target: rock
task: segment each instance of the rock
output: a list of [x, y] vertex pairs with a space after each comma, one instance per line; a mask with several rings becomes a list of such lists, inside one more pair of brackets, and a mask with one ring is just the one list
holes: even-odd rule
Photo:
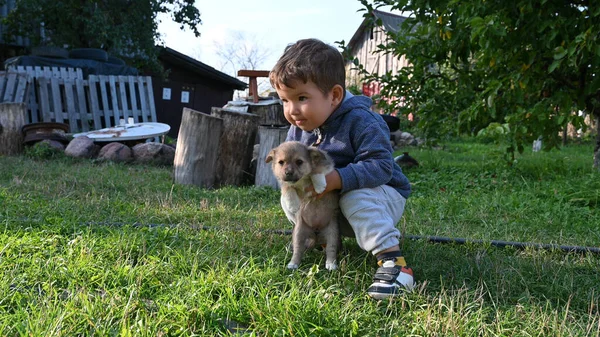
[[397, 147], [414, 146], [418, 144], [418, 142], [416, 138], [411, 134], [407, 132], [397, 131], [392, 133], [391, 134], [391, 139], [395, 142], [395, 146]]
[[52, 149], [58, 151], [56, 152], [61, 152], [65, 151], [65, 146], [62, 142], [54, 140], [46, 139], [44, 140], [43, 140], [34, 144], [34, 147], [43, 146], [45, 146], [40, 144], [46, 144]]
[[132, 154], [132, 150], [127, 146], [121, 143], [115, 142], [106, 145], [101, 149], [97, 159], [104, 160], [108, 160], [116, 162], [127, 162], [132, 160], [133, 158]]
[[152, 143], [143, 143], [135, 145], [132, 149], [133, 153], [133, 157], [136, 162], [144, 163], [148, 163], [160, 165], [173, 165], [175, 155], [175, 151], [174, 147], [164, 144], [150, 142]]
[[72, 140], [65, 149], [65, 153], [67, 156], [79, 158], [91, 158], [95, 157], [98, 152], [99, 148], [94, 142], [93, 140], [85, 136], [80, 136], [82, 137], [77, 137]]

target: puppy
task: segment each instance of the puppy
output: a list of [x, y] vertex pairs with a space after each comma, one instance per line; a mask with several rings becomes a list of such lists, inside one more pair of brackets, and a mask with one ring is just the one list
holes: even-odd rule
[[287, 266], [288, 269], [297, 269], [305, 250], [312, 247], [315, 243], [326, 244], [326, 269], [331, 270], [337, 269], [337, 254], [341, 241], [338, 224], [339, 204], [339, 193], [333, 192], [327, 193], [321, 198], [317, 200], [315, 195], [304, 190], [312, 184], [317, 193], [323, 192], [326, 187], [325, 175], [334, 169], [334, 164], [331, 158], [324, 152], [316, 148], [307, 146], [299, 142], [293, 142], [286, 142], [271, 150], [266, 159], [267, 163], [272, 162], [273, 172], [281, 187], [281, 205], [287, 217], [294, 225], [292, 239], [293, 255]]

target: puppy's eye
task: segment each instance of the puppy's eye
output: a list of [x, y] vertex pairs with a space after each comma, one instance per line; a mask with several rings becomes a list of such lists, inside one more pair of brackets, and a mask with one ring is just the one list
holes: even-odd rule
[[282, 160], [281, 160], [277, 163], [281, 166], [283, 166], [285, 162]]
[[296, 161], [296, 165], [299, 166], [300, 166], [304, 163], [303, 160], [299, 159]]

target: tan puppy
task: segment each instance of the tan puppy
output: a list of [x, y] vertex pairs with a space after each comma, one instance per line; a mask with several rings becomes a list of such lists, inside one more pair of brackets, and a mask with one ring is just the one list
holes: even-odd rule
[[326, 244], [326, 269], [331, 270], [337, 269], [337, 254], [341, 241], [338, 225], [339, 203], [339, 193], [335, 192], [326, 193], [322, 198], [318, 199], [310, 192], [305, 192], [306, 188], [312, 184], [317, 193], [323, 192], [326, 187], [325, 175], [334, 169], [334, 163], [326, 153], [314, 147], [309, 147], [299, 142], [286, 142], [271, 150], [266, 159], [267, 163], [272, 162], [272, 168], [281, 188], [281, 205], [287, 217], [294, 225], [292, 240], [293, 252], [291, 260], [286, 267], [290, 269], [297, 269], [305, 250], [312, 247], [316, 242]]

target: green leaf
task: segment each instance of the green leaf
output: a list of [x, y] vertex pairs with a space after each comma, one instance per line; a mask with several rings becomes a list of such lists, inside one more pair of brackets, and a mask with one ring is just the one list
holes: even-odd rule
[[554, 60], [552, 64], [549, 66], [548, 71], [549, 75], [551, 73], [561, 64], [562, 60], [563, 59], [557, 59], [559, 60]]
[[568, 51], [566, 50], [561, 46], [555, 49], [554, 56], [553, 56], [555, 60], [558, 60], [564, 58], [565, 55], [567, 55]]

